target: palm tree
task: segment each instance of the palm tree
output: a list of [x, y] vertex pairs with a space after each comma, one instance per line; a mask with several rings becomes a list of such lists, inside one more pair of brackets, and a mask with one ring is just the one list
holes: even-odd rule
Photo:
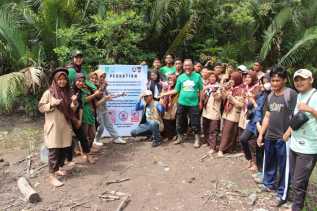
[[317, 9], [317, 2], [313, 0], [308, 0], [306, 1], [296, 2], [282, 8], [273, 20], [271, 24], [264, 33], [264, 41], [261, 50], [260, 56], [262, 60], [268, 59], [270, 64], [276, 63], [287, 66], [296, 66], [307, 65], [305, 62], [311, 63], [312, 59], [310, 52], [317, 48], [315, 46], [317, 39], [317, 17], [316, 13]]

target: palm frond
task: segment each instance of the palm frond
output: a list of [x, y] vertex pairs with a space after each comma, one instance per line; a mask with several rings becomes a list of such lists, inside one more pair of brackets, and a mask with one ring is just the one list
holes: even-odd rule
[[294, 64], [304, 57], [314, 45], [315, 43], [316, 45], [317, 37], [317, 25], [306, 30], [304, 34], [294, 45], [281, 59], [279, 63], [283, 65], [290, 65]]
[[42, 68], [29, 67], [19, 71], [24, 74], [24, 81], [27, 88], [32, 88], [33, 90], [37, 87], [41, 87], [41, 80], [43, 77], [43, 73], [44, 73]]
[[285, 7], [277, 14], [272, 22], [272, 23], [264, 33], [264, 40], [260, 53], [260, 57], [263, 61], [267, 56], [268, 54], [271, 50], [273, 45], [276, 40], [276, 36], [279, 35], [282, 29], [289, 20], [291, 17], [292, 12], [291, 8], [287, 7]]
[[14, 72], [0, 76], [0, 113], [3, 111], [11, 111], [18, 97], [27, 94], [31, 90], [36, 91], [36, 89], [40, 88], [42, 84], [41, 82], [44, 76], [44, 72], [42, 68], [29, 67], [24, 69], [23, 69], [18, 72]]
[[168, 49], [165, 54], [174, 53], [177, 51], [178, 47], [185, 43], [187, 41], [193, 38], [194, 34], [196, 33], [197, 27], [199, 21], [197, 16], [196, 15], [192, 15], [182, 28], [180, 30], [177, 35], [173, 41], [170, 45]]
[[0, 112], [11, 111], [15, 102], [17, 97], [22, 95], [25, 91], [24, 74], [20, 72], [14, 72], [0, 76]]
[[2, 38], [6, 43], [8, 45], [8, 49], [10, 49], [10, 53], [12, 57], [16, 59], [16, 61], [21, 62], [20, 58], [22, 58], [27, 52], [27, 48], [25, 40], [23, 36], [23, 32], [22, 32], [17, 24], [18, 21], [14, 19], [14, 15], [10, 14], [7, 10], [1, 9], [0, 10], [0, 39]]

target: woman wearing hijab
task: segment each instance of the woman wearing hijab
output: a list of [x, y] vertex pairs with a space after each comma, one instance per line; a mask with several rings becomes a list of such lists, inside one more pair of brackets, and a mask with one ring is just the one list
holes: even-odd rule
[[271, 89], [270, 86], [270, 79], [268, 75], [261, 78], [259, 84], [260, 90], [255, 97], [250, 99], [247, 106], [248, 111], [247, 114], [249, 120], [247, 124], [245, 129], [239, 138], [245, 157], [248, 162], [248, 170], [255, 171], [260, 170], [262, 163], [263, 150], [258, 147], [256, 143], [256, 138], [258, 134], [258, 131], [261, 126], [262, 121], [264, 112], [264, 107], [267, 97], [269, 94]]
[[230, 74], [230, 79], [227, 86], [222, 90], [222, 95], [224, 99], [224, 110], [222, 118], [223, 118], [223, 124], [221, 140], [219, 149], [218, 156], [223, 156], [224, 153], [233, 150], [236, 141], [236, 137], [238, 134], [238, 124], [240, 117], [241, 110], [243, 106], [243, 98], [242, 77], [239, 72], [234, 72]]
[[259, 86], [258, 82], [257, 75], [254, 71], [251, 71], [246, 74], [243, 85], [243, 89], [244, 95], [243, 94], [244, 100], [244, 104], [241, 110], [241, 113], [238, 126], [239, 128], [239, 135], [238, 137], [242, 134], [246, 127], [247, 121], [247, 114], [248, 110], [247, 107], [250, 101], [254, 101], [255, 97], [259, 90]]
[[[163, 136], [171, 140], [172, 139], [177, 135], [176, 132], [176, 115], [177, 105], [178, 95], [176, 94], [174, 95], [166, 96], [162, 98], [161, 99], [161, 103], [164, 107], [165, 108], [165, 112], [163, 118], [164, 127]], [[163, 93], [168, 92], [174, 89], [176, 84], [176, 80], [177, 78], [176, 74], [170, 74], [168, 77], [167, 86], [163, 88]]]
[[64, 184], [58, 180], [56, 176], [65, 176], [67, 173], [60, 168], [64, 165], [65, 156], [67, 149], [71, 146], [72, 140], [72, 128], [71, 126], [74, 119], [74, 113], [73, 113], [77, 106], [77, 96], [72, 96], [67, 77], [67, 69], [60, 68], [53, 72], [53, 78], [52, 83], [48, 90], [44, 92], [44, 93], [39, 103], [39, 112], [45, 113], [44, 134], [44, 140], [45, 144], [49, 151], [48, 157], [49, 175], [49, 182], [54, 186], [59, 187]]
[[[108, 113], [107, 105], [107, 101], [111, 101], [113, 97], [108, 91], [107, 88], [108, 84], [106, 80], [106, 76], [105, 72], [101, 70], [98, 70], [94, 72], [97, 76], [97, 80], [98, 82], [97, 86], [100, 90], [102, 94], [97, 100], [96, 103], [97, 119], [99, 126], [98, 124], [96, 135], [94, 140], [94, 144], [98, 146], [102, 146], [103, 144], [100, 140], [103, 133], [105, 129], [106, 129], [109, 134], [112, 138], [113, 142], [117, 144], [126, 144], [127, 142], [120, 137], [117, 131], [114, 127], [110, 117]], [[122, 96], [126, 93], [121, 93], [123, 94], [121, 94], [117, 96]]]

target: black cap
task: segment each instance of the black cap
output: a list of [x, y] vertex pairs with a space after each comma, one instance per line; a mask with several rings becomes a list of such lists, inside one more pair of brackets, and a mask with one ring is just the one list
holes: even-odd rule
[[65, 72], [66, 76], [68, 75], [68, 70], [67, 69], [63, 67], [58, 67], [60, 68], [56, 68], [51, 74], [50, 78], [50, 82], [52, 82], [56, 73], [59, 72]]
[[83, 57], [83, 55], [82, 51], [78, 50], [74, 50], [72, 53], [72, 58], [79, 56]]

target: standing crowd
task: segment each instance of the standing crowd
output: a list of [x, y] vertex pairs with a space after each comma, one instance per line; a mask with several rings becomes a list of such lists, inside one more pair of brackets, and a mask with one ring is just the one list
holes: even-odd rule
[[[292, 210], [297, 211], [303, 209], [305, 196], [310, 176], [317, 161], [317, 96], [313, 87], [313, 76], [310, 70], [304, 69], [297, 70], [293, 76], [293, 80], [296, 91], [286, 86], [288, 79], [288, 73], [283, 67], [275, 66], [264, 72], [261, 62], [256, 61], [251, 69], [243, 65], [237, 66], [219, 63], [213, 64], [209, 62], [204, 66], [198, 62], [194, 63], [189, 59], [174, 59], [172, 55], [165, 55], [165, 66], [161, 65], [161, 59], [155, 59], [148, 75], [147, 89], [141, 94], [139, 101], [136, 105], [136, 109], [143, 112], [140, 124], [131, 132], [131, 136], [147, 136], [153, 147], [157, 147], [163, 142], [172, 141], [176, 145], [194, 139], [193, 146], [198, 149], [201, 145], [209, 146], [208, 153], [221, 157], [228, 153], [243, 152], [248, 163], [247, 168], [251, 171], [256, 182], [261, 184], [262, 191], [276, 192], [277, 196], [276, 206], [282, 206], [289, 198], [293, 201]], [[94, 163], [97, 159], [96, 155], [103, 144], [100, 139], [105, 128], [116, 143], [122, 144], [126, 143], [114, 128], [108, 115], [106, 103], [114, 98], [124, 95], [124, 93], [111, 94], [107, 90], [106, 74], [102, 70], [97, 70], [88, 74], [82, 67], [83, 57], [81, 51], [76, 51], [72, 58], [72, 63], [54, 71], [51, 86], [43, 95], [39, 105], [39, 110], [45, 114], [44, 136], [46, 145], [49, 151], [49, 162], [50, 182], [55, 186], [64, 185], [57, 177], [64, 176], [68, 173], [63, 170], [63, 165], [73, 165], [73, 155], [79, 155], [81, 162]], [[74, 133], [77, 141], [71, 141]]]

